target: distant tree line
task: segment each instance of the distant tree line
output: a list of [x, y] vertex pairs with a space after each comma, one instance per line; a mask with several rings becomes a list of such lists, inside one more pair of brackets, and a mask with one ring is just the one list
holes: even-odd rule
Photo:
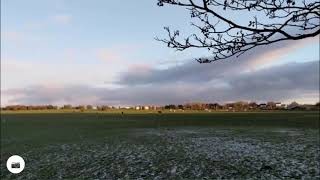
[[248, 102], [240, 101], [238, 102], [228, 103], [224, 104], [214, 103], [189, 103], [182, 105], [176, 105], [172, 104], [166, 105], [165, 104], [164, 109], [175, 110], [197, 110], [218, 111], [244, 111], [265, 110], [319, 110], [320, 103], [319, 102], [313, 105], [301, 104], [299, 104], [295, 102], [293, 102], [287, 105], [286, 104], [282, 104], [278, 102], [272, 102], [272, 101], [265, 103], [261, 103], [259, 104], [255, 102]]
[[2, 107], [1, 110], [10, 110], [14, 111], [19, 110], [53, 110], [58, 109], [58, 106], [48, 105], [39, 105], [35, 106], [31, 105], [8, 105], [10, 106]]
[[[119, 107], [103, 105], [98, 106], [86, 105], [80, 105], [76, 106], [68, 105], [64, 105], [60, 107], [52, 105], [12, 105], [1, 107], [1, 110], [17, 111], [20, 110], [70, 110], [82, 111], [89, 110], [105, 111], [115, 109], [125, 109], [158, 110], [189, 110], [212, 111], [246, 111], [269, 110], [320, 110], [320, 103], [312, 104], [298, 104], [297, 102], [293, 102], [287, 105], [276, 102], [259, 103], [253, 102], [237, 101], [239, 102], [227, 103], [223, 104], [215, 103], [194, 103], [180, 104], [174, 105], [176, 104], [170, 104], [163, 106], [142, 106], [123, 107]], [[137, 109], [136, 107], [141, 107]]]
[[13, 111], [22, 110], [59, 110], [57, 109], [64, 110], [79, 110], [83, 111], [86, 110], [91, 110], [95, 109], [98, 110], [103, 111], [111, 109], [115, 109], [119, 108], [119, 107], [103, 105], [99, 106], [86, 105], [82, 105], [74, 106], [68, 104], [60, 107], [59, 106], [49, 105], [10, 105], [3, 107], [1, 107], [1, 110], [9, 110]]

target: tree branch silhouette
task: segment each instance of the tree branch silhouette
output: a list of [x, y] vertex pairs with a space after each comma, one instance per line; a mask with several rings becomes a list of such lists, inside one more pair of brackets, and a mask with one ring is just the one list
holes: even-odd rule
[[[164, 39], [156, 37], [155, 39], [164, 43], [170, 48], [174, 48], [178, 51], [183, 51], [190, 48], [206, 48], [213, 56], [210, 58], [201, 58], [195, 59], [200, 63], [208, 63], [228, 58], [234, 56], [238, 57], [244, 53], [256, 47], [270, 44], [281, 41], [290, 40], [298, 40], [319, 35], [320, 31], [320, 1], [310, 0], [304, 0], [297, 2], [294, 0], [196, 0], [158, 0], [158, 6], [170, 5], [184, 7], [190, 12], [191, 18], [191, 26], [195, 28], [197, 32], [180, 39], [180, 31], [176, 30], [172, 31], [169, 27], [164, 27], [169, 37]], [[236, 12], [247, 13], [249, 19], [246, 25], [241, 24], [221, 14], [221, 12], [231, 11]]]

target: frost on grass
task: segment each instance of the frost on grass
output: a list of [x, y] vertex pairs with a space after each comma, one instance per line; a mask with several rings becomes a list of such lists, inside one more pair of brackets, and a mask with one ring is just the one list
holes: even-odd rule
[[13, 175], [3, 171], [5, 163], [1, 162], [1, 172], [5, 172], [1, 175], [1, 179], [70, 179], [74, 178], [81, 179], [233, 179], [320, 179], [319, 164], [319, 132], [315, 130], [283, 129], [230, 129], [208, 128], [160, 128], [158, 129], [136, 129], [127, 136], [120, 137], [105, 137], [103, 141], [85, 141], [77, 143], [59, 144], [53, 144], [46, 147], [35, 149], [22, 155], [26, 160], [26, 168], [20, 176]]

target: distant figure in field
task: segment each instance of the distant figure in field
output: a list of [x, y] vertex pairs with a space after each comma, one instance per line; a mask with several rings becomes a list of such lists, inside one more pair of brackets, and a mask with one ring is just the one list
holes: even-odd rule
[[161, 112], [163, 111], [158, 111], [159, 114], [163, 113]]
[[122, 110], [121, 114], [124, 115], [124, 112]]

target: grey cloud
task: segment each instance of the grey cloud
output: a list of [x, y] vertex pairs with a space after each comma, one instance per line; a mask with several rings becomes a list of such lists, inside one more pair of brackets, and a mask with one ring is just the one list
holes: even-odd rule
[[218, 61], [210, 64], [200, 64], [194, 61], [188, 61], [184, 64], [166, 69], [161, 69], [151, 68], [144, 71], [140, 71], [134, 68], [120, 74], [120, 77], [118, 83], [124, 85], [132, 85], [155, 84], [167, 83], [186, 82], [206, 82], [214, 78], [220, 78], [230, 74], [234, 74], [244, 70], [247, 70], [251, 63], [256, 61], [261, 56], [282, 48], [290, 47], [291, 44], [288, 41], [258, 48], [255, 48], [255, 50], [246, 52], [246, 53], [239, 57], [232, 57], [228, 59], [222, 61]]
[[3, 97], [7, 96], [10, 97], [14, 97], [8, 102], [11, 104], [29, 104], [33, 105], [42, 104], [58, 104], [61, 102], [65, 102], [65, 104], [81, 104], [86, 102], [84, 101], [89, 101], [96, 100], [101, 95], [99, 89], [83, 85], [70, 85], [57, 87], [43, 86], [39, 85], [21, 89], [11, 89], [2, 91], [1, 96]]
[[268, 68], [254, 72], [241, 74], [235, 78], [230, 77], [226, 80], [231, 84], [232, 88], [232, 92], [226, 94], [233, 94], [233, 98], [240, 97], [244, 99], [251, 100], [284, 100], [292, 98], [297, 98], [309, 93], [319, 94], [319, 61], [314, 61], [312, 62], [287, 64], [279, 66], [273, 67]]
[[251, 66], [258, 61], [271, 59], [276, 57], [267, 57], [271, 53], [276, 52], [281, 55], [282, 51], [278, 51], [284, 48], [290, 49], [293, 44], [288, 41], [261, 48], [257, 48], [253, 51], [248, 52], [238, 58], [231, 58], [227, 60], [209, 64], [201, 65], [195, 62], [188, 61], [187, 63], [165, 69], [161, 69], [141, 67], [143, 69], [132, 69], [121, 74], [117, 82], [118, 88], [98, 88], [85, 85], [61, 85], [60, 87], [36, 86], [29, 87], [22, 89], [12, 89], [2, 90], [1, 96], [8, 100], [8, 104], [94, 104], [125, 105], [146, 104], [155, 105], [173, 103], [182, 103], [198, 101], [207, 102], [221, 102], [243, 100], [258, 101], [277, 100], [284, 101], [289, 99], [302, 98], [311, 94], [312, 98], [319, 100], [319, 61], [306, 62], [302, 63], [292, 63], [269, 67], [262, 69], [251, 69]]
[[[215, 73], [201, 74], [202, 78], [208, 76], [206, 81], [197, 82], [196, 80], [181, 81], [173, 83], [170, 81], [164, 81], [161, 83], [137, 85], [133, 86], [125, 86], [116, 89], [104, 88], [95, 88], [87, 86], [64, 86], [60, 88], [40, 87], [30, 87], [25, 89], [5, 90], [2, 95], [12, 96], [11, 103], [32, 104], [53, 104], [61, 102], [68, 102], [72, 104], [98, 104], [121, 105], [151, 104], [183, 103], [196, 101], [209, 102], [221, 102], [243, 100], [265, 101], [270, 100], [279, 100], [281, 101], [289, 99], [300, 98], [308, 94], [314, 94], [315, 98], [319, 99], [319, 61], [311, 61], [313, 62], [293, 63], [270, 67], [251, 72], [231, 73], [221, 76], [214, 76]], [[194, 65], [194, 69], [200, 68]]]

